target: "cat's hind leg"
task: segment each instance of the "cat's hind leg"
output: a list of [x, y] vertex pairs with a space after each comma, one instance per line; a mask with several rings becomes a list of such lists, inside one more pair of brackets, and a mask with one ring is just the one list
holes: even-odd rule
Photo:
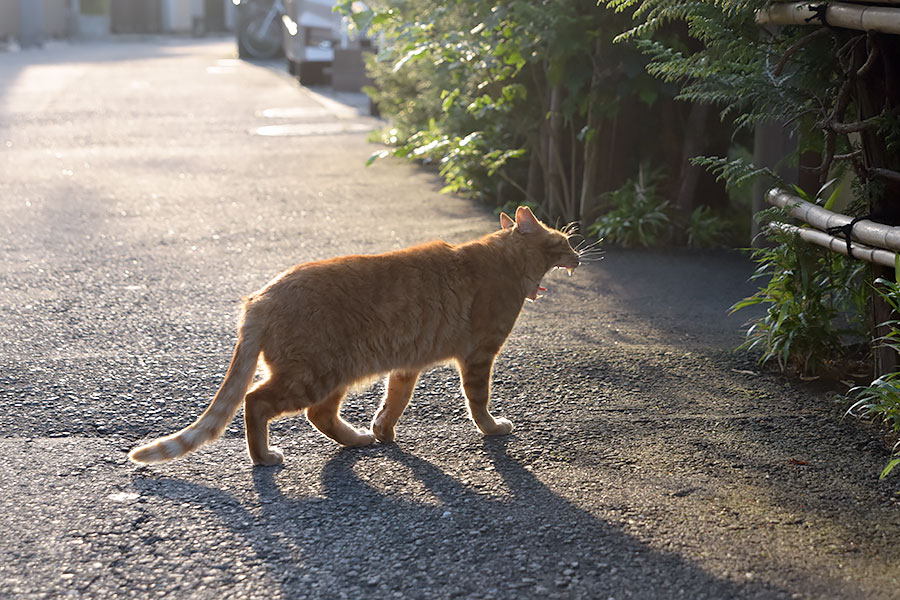
[[395, 427], [410, 400], [419, 375], [419, 372], [401, 371], [392, 371], [388, 377], [385, 396], [378, 411], [375, 416], [372, 423], [372, 430], [378, 442], [387, 443], [393, 442], [395, 438]]
[[258, 384], [245, 398], [244, 412], [245, 430], [249, 454], [254, 465], [267, 466], [276, 465], [283, 462], [283, 455], [279, 449], [268, 445], [268, 425], [271, 420], [283, 412], [285, 401], [284, 393], [273, 379], [269, 379]]
[[459, 369], [464, 393], [470, 415], [480, 431], [486, 435], [502, 435], [510, 433], [514, 427], [509, 419], [493, 417], [488, 410], [490, 391], [490, 380], [495, 353], [483, 353], [459, 362]]
[[375, 442], [375, 436], [370, 432], [357, 430], [339, 416], [339, 412], [347, 389], [339, 389], [322, 401], [309, 406], [306, 410], [307, 418], [313, 426], [325, 435], [342, 445], [352, 447], [366, 446]]

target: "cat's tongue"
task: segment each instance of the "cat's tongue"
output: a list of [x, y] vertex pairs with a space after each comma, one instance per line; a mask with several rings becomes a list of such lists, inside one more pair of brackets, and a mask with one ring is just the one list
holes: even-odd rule
[[527, 296], [527, 299], [533, 302], [537, 300], [539, 296], [539, 292], [548, 290], [544, 287], [539, 285]]

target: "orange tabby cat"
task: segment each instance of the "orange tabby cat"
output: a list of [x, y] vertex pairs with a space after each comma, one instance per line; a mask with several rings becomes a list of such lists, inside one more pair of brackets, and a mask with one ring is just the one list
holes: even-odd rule
[[[513, 326], [526, 298], [536, 299], [542, 276], [553, 267], [576, 268], [580, 260], [565, 234], [542, 225], [527, 207], [518, 207], [515, 221], [503, 213], [500, 230], [460, 246], [436, 242], [378, 255], [344, 257], [298, 265], [281, 274], [258, 291], [245, 298], [238, 339], [226, 377], [210, 406], [193, 424], [180, 431], [134, 449], [128, 457], [138, 463], [161, 462], [181, 457], [220, 435], [244, 400], [245, 429], [250, 457], [257, 466], [282, 463], [282, 452], [268, 444], [268, 423], [279, 416], [305, 411], [309, 421], [324, 434], [347, 447], [394, 441], [395, 426], [408, 403], [420, 371], [441, 362], [456, 361], [471, 418], [484, 435], [507, 434], [513, 429], [510, 421], [492, 416], [488, 410], [492, 363]], [[338, 416], [341, 404], [349, 387], [388, 372], [386, 394], [369, 431], [358, 431]], [[246, 394], [261, 357], [269, 376]]]

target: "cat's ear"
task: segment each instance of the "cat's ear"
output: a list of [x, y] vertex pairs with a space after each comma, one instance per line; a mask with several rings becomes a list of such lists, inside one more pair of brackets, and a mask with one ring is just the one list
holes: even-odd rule
[[513, 227], [515, 223], [512, 218], [502, 212], [500, 214], [500, 219], [501, 229], [505, 229]]
[[516, 211], [516, 224], [519, 231], [526, 234], [535, 232], [541, 230], [541, 225], [534, 215], [530, 208], [526, 206], [519, 206]]

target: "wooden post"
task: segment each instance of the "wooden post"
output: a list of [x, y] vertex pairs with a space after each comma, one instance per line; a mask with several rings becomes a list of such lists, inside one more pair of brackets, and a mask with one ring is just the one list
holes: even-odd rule
[[[869, 32], [865, 44], [857, 44], [853, 51], [850, 74], [855, 80], [855, 98], [859, 121], [878, 115], [885, 111], [896, 111], [900, 106], [900, 77], [895, 69], [900, 65], [900, 42], [893, 36]], [[878, 168], [900, 171], [900, 156], [895, 152], [887, 152], [885, 141], [877, 129], [865, 129], [859, 132], [863, 152], [864, 176], [871, 181], [867, 174]], [[900, 186], [893, 182], [886, 181], [880, 193], [871, 195], [869, 208], [872, 214], [900, 217]], [[874, 352], [874, 376], [878, 377], [898, 370], [900, 363], [897, 353], [889, 347], [875, 347]], [[886, 321], [897, 318], [890, 306], [873, 293], [871, 311], [876, 338], [886, 335], [890, 329], [879, 326]], [[894, 269], [875, 266], [873, 276], [891, 279], [895, 277]], [[878, 52], [878, 63], [866, 71], [862, 69], [872, 52]]]
[[[871, 312], [875, 328], [874, 334], [878, 339], [890, 333], [890, 328], [880, 325], [889, 320], [898, 318], [891, 307], [876, 294], [872, 294]], [[877, 345], [874, 349], [874, 378], [897, 371], [899, 362], [897, 353], [890, 348]], [[895, 270], [874, 264], [873, 271], [876, 277], [882, 277], [886, 279], [893, 279]]]
[[[780, 165], [785, 157], [792, 152], [796, 146], [796, 142], [791, 134], [791, 130], [782, 123], [769, 122], [757, 124], [754, 133], [754, 157], [753, 162], [756, 167], [766, 167], [777, 172], [783, 178], [790, 181], [795, 178], [797, 172]], [[767, 190], [767, 181], [757, 177], [753, 182], [751, 216], [751, 241], [755, 247], [763, 242], [758, 236], [761, 230], [755, 218], [756, 214], [766, 208], [765, 198]]]

